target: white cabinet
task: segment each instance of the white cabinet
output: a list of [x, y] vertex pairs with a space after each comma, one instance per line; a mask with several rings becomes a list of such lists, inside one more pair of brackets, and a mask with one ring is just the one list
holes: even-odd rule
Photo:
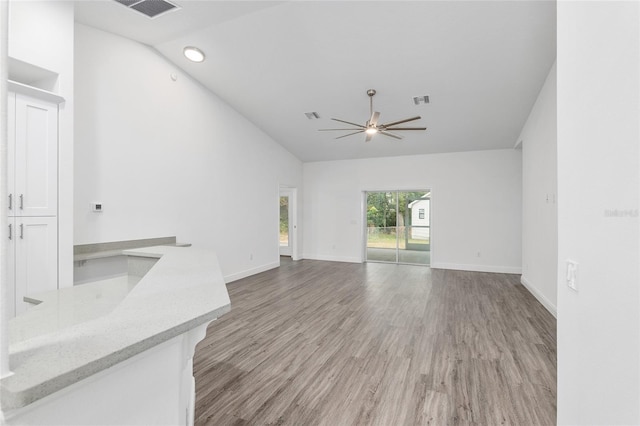
[[9, 218], [10, 234], [9, 254], [8, 258], [13, 262], [8, 269], [10, 282], [14, 282], [15, 314], [23, 312], [31, 305], [23, 301], [25, 296], [51, 290], [57, 289], [57, 217], [47, 216], [41, 217], [17, 217]]
[[57, 216], [57, 173], [58, 105], [20, 94], [9, 93], [8, 140], [8, 174], [9, 216]]
[[57, 215], [58, 184], [57, 180], [58, 120], [58, 104], [17, 93], [9, 92], [8, 97], [8, 198], [8, 219], [10, 230], [10, 240], [7, 259], [8, 283], [14, 300], [12, 316], [26, 310], [29, 305], [23, 301], [24, 296], [58, 288], [57, 257], [58, 252]]

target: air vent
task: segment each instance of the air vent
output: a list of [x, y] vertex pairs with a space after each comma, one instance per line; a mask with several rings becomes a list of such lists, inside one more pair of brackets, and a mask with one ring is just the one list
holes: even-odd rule
[[422, 96], [417, 96], [413, 97], [414, 104], [417, 105], [423, 104], [427, 104], [431, 101], [429, 101], [429, 97], [428, 95], [424, 95]]
[[320, 117], [318, 113], [316, 112], [306, 112], [305, 114], [308, 119], [310, 120], [319, 119]]
[[114, 0], [117, 2], [129, 8], [141, 13], [150, 18], [155, 18], [167, 12], [174, 10], [179, 10], [178, 6], [165, 0]]
[[141, 0], [114, 0], [117, 1], [119, 3], [124, 5], [128, 7], [140, 1]]

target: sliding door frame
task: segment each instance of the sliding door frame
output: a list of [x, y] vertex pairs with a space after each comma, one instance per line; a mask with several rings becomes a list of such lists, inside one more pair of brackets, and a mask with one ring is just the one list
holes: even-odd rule
[[[421, 189], [415, 189], [415, 187], [401, 188], [396, 187], [392, 189], [361, 189], [361, 217], [363, 221], [361, 229], [361, 262], [366, 264], [367, 260], [368, 231], [367, 214], [367, 194], [374, 192], [421, 192], [426, 191], [430, 192], [429, 215], [429, 243], [430, 261], [428, 265], [412, 263], [399, 262], [399, 237], [396, 231], [396, 262], [380, 261], [371, 261], [375, 263], [400, 264], [424, 266], [430, 267], [434, 263], [433, 226], [434, 220], [432, 207], [434, 198], [434, 192], [433, 185], [426, 185]], [[396, 218], [399, 213], [399, 197], [396, 197]]]

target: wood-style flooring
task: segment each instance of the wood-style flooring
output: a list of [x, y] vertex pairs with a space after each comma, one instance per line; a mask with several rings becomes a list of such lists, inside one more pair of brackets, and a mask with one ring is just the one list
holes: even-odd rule
[[196, 389], [195, 425], [477, 425], [550, 425], [556, 423], [556, 321], [519, 282], [517, 275], [440, 270], [419, 266], [368, 263], [358, 264], [305, 260], [294, 262], [284, 259], [279, 268], [228, 284], [232, 311], [210, 325], [205, 339], [197, 346], [194, 362]]

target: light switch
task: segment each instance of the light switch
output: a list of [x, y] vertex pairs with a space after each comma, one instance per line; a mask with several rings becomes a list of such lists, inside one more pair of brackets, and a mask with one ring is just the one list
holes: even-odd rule
[[567, 267], [566, 272], [566, 278], [567, 286], [573, 290], [577, 292], [578, 290], [578, 263], [571, 260], [567, 260], [566, 263]]

